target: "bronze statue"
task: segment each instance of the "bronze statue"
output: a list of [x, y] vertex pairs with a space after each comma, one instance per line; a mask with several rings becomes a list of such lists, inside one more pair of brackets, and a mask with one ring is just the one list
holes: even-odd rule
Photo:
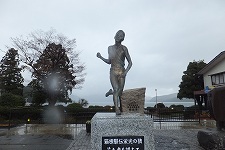
[[[130, 69], [132, 65], [132, 62], [127, 48], [123, 45], [120, 43], [124, 40], [125, 34], [122, 30], [119, 30], [116, 34], [114, 38], [115, 40], [115, 44], [108, 47], [108, 59], [105, 58], [101, 56], [101, 55], [98, 51], [97, 56], [97, 57], [103, 60], [105, 63], [110, 64], [111, 64], [110, 73], [110, 80], [113, 90], [111, 88], [105, 95], [107, 98], [109, 95], [113, 95], [113, 100], [115, 107], [116, 115], [121, 115], [121, 111], [123, 110], [120, 110], [119, 105], [121, 106], [121, 97], [123, 90], [125, 82], [125, 78], [127, 73]], [[125, 58], [127, 59], [128, 63], [128, 64], [125, 70]]]

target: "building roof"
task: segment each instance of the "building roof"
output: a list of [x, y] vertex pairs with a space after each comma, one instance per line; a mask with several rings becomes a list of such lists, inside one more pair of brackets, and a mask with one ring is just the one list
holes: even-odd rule
[[203, 69], [198, 72], [198, 74], [204, 74], [209, 71], [209, 70], [215, 66], [220, 62], [225, 59], [225, 51], [223, 51], [219, 54], [206, 65]]

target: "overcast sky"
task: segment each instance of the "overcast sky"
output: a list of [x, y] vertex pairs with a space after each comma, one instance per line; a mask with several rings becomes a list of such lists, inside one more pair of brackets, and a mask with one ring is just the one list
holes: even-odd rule
[[[95, 56], [98, 51], [105, 57], [107, 57], [107, 47], [114, 44], [114, 35], [120, 29], [124, 30], [126, 36], [123, 44], [128, 48], [133, 64], [132, 68], [127, 74], [125, 89], [146, 87], [146, 97], [155, 97], [155, 89], [158, 89], [158, 95], [164, 95], [178, 92], [182, 76], [187, 67], [188, 63], [194, 60], [203, 60], [207, 63], [222, 51], [225, 50], [225, 0], [122, 0], [18, 0], [0, 0], [0, 50], [7, 51], [6, 45], [12, 46], [11, 37], [25, 36], [34, 31], [39, 29], [47, 31], [52, 28], [70, 38], [76, 38], [77, 43], [76, 51], [81, 51], [80, 60], [86, 64], [86, 80], [81, 90], [74, 90], [73, 94], [79, 97], [88, 100], [90, 104], [104, 101], [112, 105], [112, 98], [105, 98], [104, 95], [111, 87], [109, 79], [109, 72], [110, 66], [106, 64]], [[24, 74], [26, 84], [30, 79], [30, 75]], [[5, 53], [0, 52], [1, 58]]]

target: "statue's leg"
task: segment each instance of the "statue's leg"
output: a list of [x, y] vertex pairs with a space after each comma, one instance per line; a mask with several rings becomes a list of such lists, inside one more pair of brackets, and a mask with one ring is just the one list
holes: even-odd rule
[[120, 111], [122, 112], [123, 111], [122, 108], [122, 103], [121, 98], [123, 91], [125, 83], [125, 76], [124, 78], [120, 78], [119, 81], [119, 85], [118, 94], [118, 98], [119, 102], [118, 102], [120, 105]]
[[107, 97], [110, 95], [113, 95], [113, 90], [111, 89], [104, 95]]
[[114, 90], [113, 98], [115, 106], [115, 110], [117, 115], [121, 115], [121, 112], [119, 107], [119, 103], [118, 90]]
[[115, 108], [116, 114], [119, 115], [121, 114], [121, 112], [119, 108], [118, 97], [119, 95], [118, 90], [119, 92], [118, 88], [119, 90], [118, 79], [117, 77], [111, 70], [110, 75], [110, 81], [113, 88], [113, 100]]

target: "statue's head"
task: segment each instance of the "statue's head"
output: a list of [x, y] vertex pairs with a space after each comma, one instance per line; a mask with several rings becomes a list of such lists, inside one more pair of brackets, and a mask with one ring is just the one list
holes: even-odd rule
[[116, 40], [114, 41], [121, 42], [124, 40], [125, 36], [125, 35], [124, 31], [120, 30], [116, 33], [116, 34], [114, 38]]

